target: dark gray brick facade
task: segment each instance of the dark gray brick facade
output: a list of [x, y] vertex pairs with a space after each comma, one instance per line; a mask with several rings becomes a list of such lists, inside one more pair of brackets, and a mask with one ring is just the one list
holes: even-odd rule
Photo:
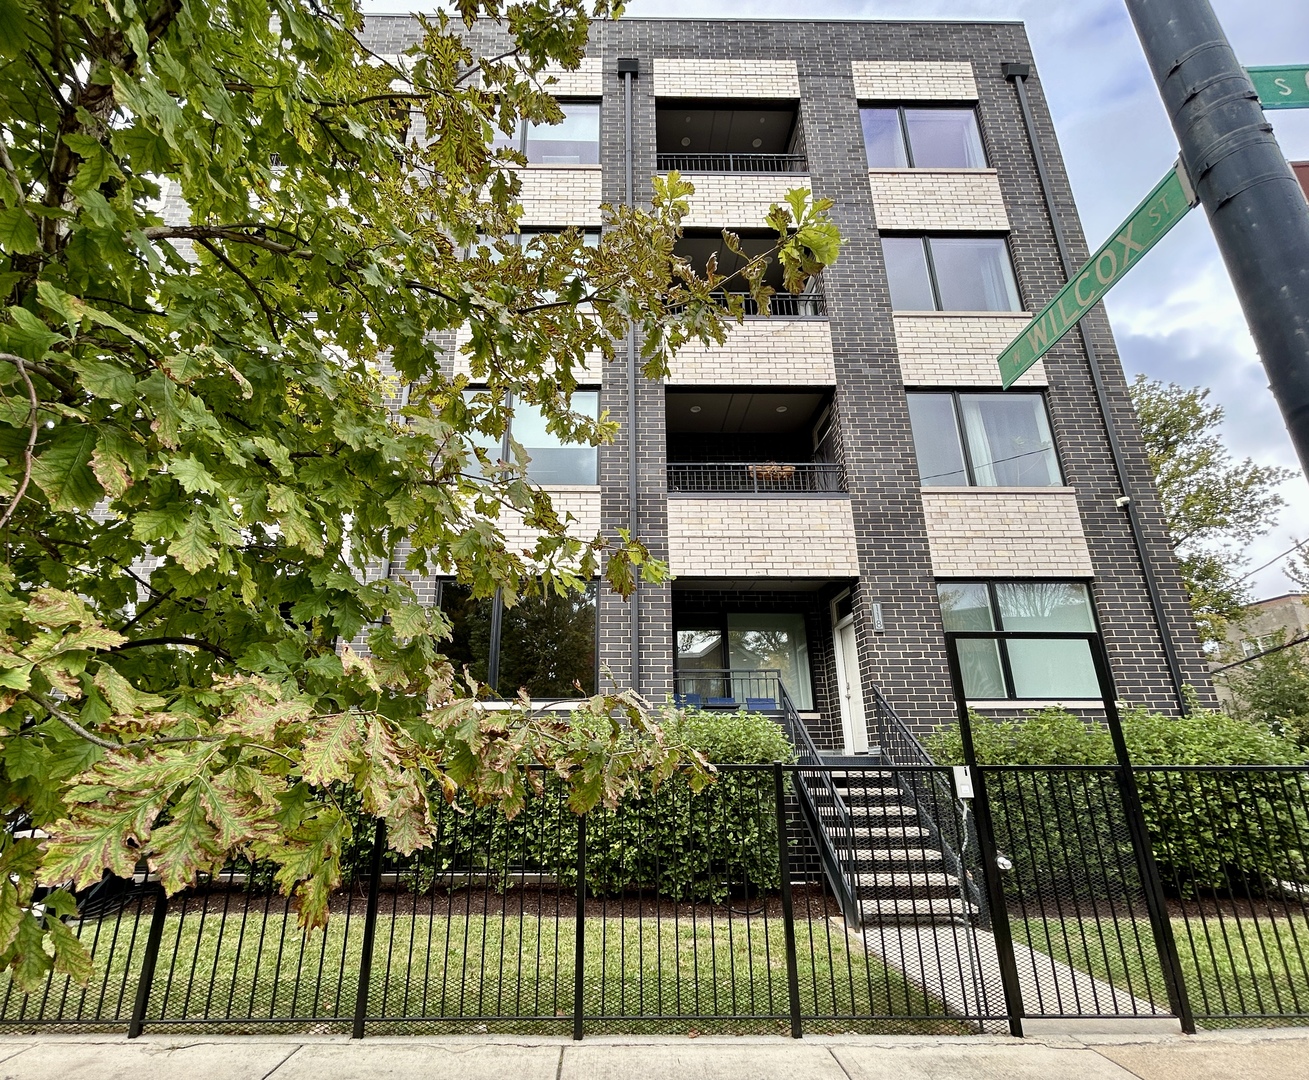
[[[624, 111], [618, 57], [640, 60], [633, 98], [636, 198], [648, 201], [655, 164], [655, 101], [652, 68], [655, 58], [718, 58], [795, 60], [799, 74], [801, 120], [814, 194], [836, 200], [832, 213], [846, 242], [841, 257], [824, 275], [836, 370], [834, 392], [858, 548], [859, 582], [830, 582], [814, 591], [779, 591], [763, 579], [747, 594], [708, 579], [640, 591], [639, 689], [660, 700], [671, 690], [674, 610], [692, 612], [714, 605], [804, 612], [808, 630], [816, 705], [824, 716], [813, 732], [828, 746], [840, 745], [829, 602], [842, 588], [853, 583], [862, 672], [916, 728], [929, 729], [955, 716], [925, 518], [851, 68], [852, 60], [969, 61], [977, 78], [979, 121], [1011, 225], [1009, 243], [1025, 309], [1037, 311], [1065, 281], [1013, 86], [1003, 78], [1003, 61], [1033, 63], [1029, 89], [1061, 219], [1079, 261], [1088, 253], [1025, 31], [1016, 23], [666, 21], [633, 19], [595, 25], [590, 53], [602, 58], [604, 75], [601, 141], [604, 199], [618, 203], [624, 194]], [[1141, 568], [1123, 510], [1117, 507], [1118, 487], [1081, 340], [1073, 333], [1046, 357], [1049, 412], [1067, 482], [1075, 488], [1094, 573], [1090, 584], [1121, 700], [1177, 711]], [[626, 525], [633, 497], [639, 534], [657, 556], [669, 554], [664, 387], [638, 378], [636, 428], [601, 450], [602, 522], [606, 532]], [[1166, 535], [1114, 342], [1102, 307], [1082, 324], [1099, 355], [1183, 670], [1203, 703], [1214, 701], [1205, 664]], [[630, 605], [606, 596], [600, 608], [600, 657], [620, 686], [632, 683]], [[398, 52], [416, 39], [413, 23], [403, 17], [372, 17], [365, 38], [377, 52]], [[601, 406], [625, 422], [628, 411], [624, 348], [604, 373]], [[628, 439], [637, 443], [637, 492], [628, 491]], [[871, 604], [881, 603], [884, 632], [871, 632]], [[474, 36], [478, 48], [491, 51], [497, 43]]]

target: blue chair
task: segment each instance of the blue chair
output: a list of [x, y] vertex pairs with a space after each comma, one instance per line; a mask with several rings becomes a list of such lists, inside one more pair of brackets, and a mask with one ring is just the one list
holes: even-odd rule
[[710, 708], [737, 708], [737, 701], [732, 697], [719, 697], [709, 696], [706, 701], [706, 706]]
[[777, 704], [776, 699], [772, 698], [752, 697], [745, 698], [745, 709], [752, 712], [772, 712], [777, 711]]
[[674, 694], [674, 706], [689, 708], [699, 708], [702, 703], [702, 695], [698, 693], [687, 693], [683, 694]]

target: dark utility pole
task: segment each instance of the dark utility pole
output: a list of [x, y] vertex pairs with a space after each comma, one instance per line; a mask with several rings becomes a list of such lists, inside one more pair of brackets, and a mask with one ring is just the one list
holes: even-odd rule
[[1309, 205], [1272, 133], [1251, 82], [1231, 48], [1208, 0], [1125, 0], [1180, 144], [1182, 158], [1204, 207], [1302, 466], [1309, 474]]

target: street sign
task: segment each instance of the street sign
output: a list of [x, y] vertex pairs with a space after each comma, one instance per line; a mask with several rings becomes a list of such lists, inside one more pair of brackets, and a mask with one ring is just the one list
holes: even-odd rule
[[1264, 109], [1309, 108], [1309, 65], [1277, 67], [1256, 67], [1246, 69], [1258, 94], [1260, 103]]
[[1076, 272], [1065, 286], [1007, 347], [998, 358], [1003, 387], [1007, 389], [1075, 326], [1090, 310], [1198, 201], [1179, 161], [1102, 247]]

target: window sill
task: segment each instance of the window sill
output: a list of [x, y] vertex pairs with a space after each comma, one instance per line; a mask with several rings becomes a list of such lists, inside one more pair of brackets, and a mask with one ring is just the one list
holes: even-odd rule
[[987, 310], [965, 311], [927, 310], [893, 310], [893, 317], [928, 318], [993, 318], [1017, 320], [1028, 320], [1032, 319], [1032, 313], [1025, 311], [995, 311]]
[[1086, 709], [1101, 709], [1105, 706], [1102, 698], [1069, 698], [1067, 699], [983, 699], [969, 700], [968, 704], [971, 709], [1006, 710], [1039, 710], [1051, 708]]
[[555, 163], [529, 163], [524, 166], [513, 165], [509, 168], [524, 170], [538, 171], [559, 170], [578, 170], [599, 172], [604, 167], [600, 164], [586, 163], [573, 164]]
[[990, 167], [979, 167], [975, 168], [961, 167], [909, 167], [870, 167], [868, 171], [870, 175], [907, 175], [920, 176], [933, 174], [974, 176], [983, 175], [998, 176], [998, 170]]
[[536, 485], [539, 489], [549, 494], [600, 492], [601, 486], [598, 482], [594, 484], [573, 485], [563, 484], [544, 484]]
[[1067, 495], [1075, 495], [1075, 488], [1058, 485], [1028, 486], [994, 486], [978, 485], [956, 486], [935, 486], [923, 485], [920, 490], [924, 493], [995, 495], [1021, 494], [1026, 495], [1037, 493]]

